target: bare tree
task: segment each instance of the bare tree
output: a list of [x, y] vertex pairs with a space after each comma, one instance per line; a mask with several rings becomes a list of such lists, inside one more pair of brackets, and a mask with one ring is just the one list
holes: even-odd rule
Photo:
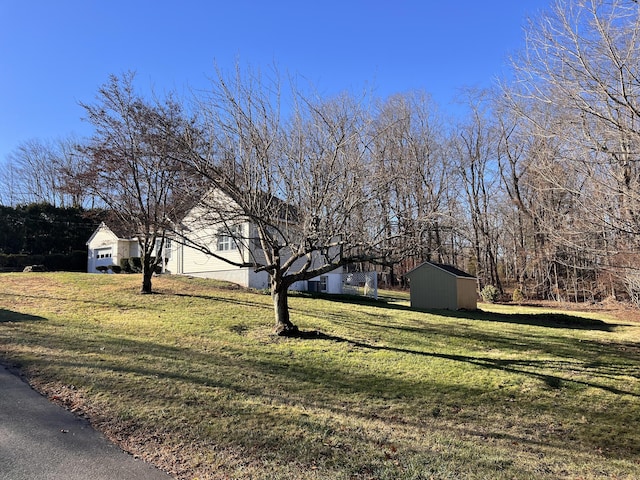
[[16, 187], [18, 183], [19, 175], [15, 166], [10, 156], [8, 156], [1, 165], [0, 172], [0, 204], [4, 206], [16, 206], [24, 202], [21, 201], [21, 196], [19, 191]]
[[82, 191], [71, 192], [67, 188], [67, 172], [73, 169], [75, 161], [74, 150], [79, 141], [73, 136], [52, 141], [34, 139], [22, 143], [7, 157], [3, 171], [3, 178], [4, 190], [6, 198], [1, 200], [5, 203], [11, 205], [35, 203], [46, 203], [60, 208], [85, 206], [86, 197]]
[[80, 153], [83, 149], [84, 143], [88, 140], [73, 136], [69, 136], [58, 141], [56, 154], [53, 157], [58, 178], [56, 189], [60, 198], [65, 202], [76, 207], [83, 207], [94, 208], [102, 205], [101, 199], [93, 195], [91, 191], [78, 184], [75, 180], [82, 172], [84, 165]]
[[[396, 247], [397, 231], [390, 218], [381, 219], [374, 215], [375, 198], [385, 180], [373, 176], [368, 146], [369, 118], [359, 101], [346, 94], [327, 100], [319, 100], [309, 94], [302, 94], [294, 84], [284, 103], [279, 77], [267, 78], [255, 73], [237, 71], [235, 77], [227, 78], [219, 72], [208, 95], [200, 98], [202, 119], [200, 129], [207, 132], [205, 137], [192, 136], [190, 164], [209, 184], [213, 193], [204, 197], [196, 216], [203, 222], [199, 231], [205, 231], [207, 224], [215, 231], [221, 228], [238, 243], [259, 245], [258, 253], [234, 263], [269, 273], [274, 308], [276, 332], [281, 335], [295, 335], [298, 330], [290, 318], [287, 292], [292, 283], [310, 279], [352, 262], [382, 258]], [[194, 238], [194, 234], [182, 234], [182, 242], [216, 257], [211, 245], [211, 238]], [[242, 231], [234, 227], [241, 219], [251, 223], [251, 229]], [[283, 102], [291, 113], [285, 119], [280, 115]], [[219, 259], [230, 262], [228, 258], [218, 255]]]
[[[400, 258], [384, 258], [383, 265], [390, 269], [390, 276], [393, 282], [395, 267], [399, 269], [398, 274], [403, 274], [418, 263], [427, 260], [442, 261], [446, 250], [441, 233], [448, 228], [448, 214], [444, 200], [446, 190], [449, 186], [449, 171], [445, 146], [446, 140], [437, 107], [429, 95], [417, 91], [391, 96], [380, 105], [373, 126], [375, 130], [371, 146], [375, 175], [386, 180], [377, 193], [378, 213], [383, 218], [395, 219], [405, 247]], [[407, 265], [397, 265], [406, 258]]]
[[498, 199], [497, 145], [495, 128], [490, 119], [488, 96], [486, 92], [467, 91], [466, 100], [469, 110], [468, 119], [457, 127], [457, 134], [453, 141], [457, 161], [456, 166], [466, 198], [466, 207], [471, 225], [471, 241], [477, 264], [477, 275], [480, 289], [487, 285], [492, 285], [503, 291], [498, 269], [497, 232], [495, 212]]
[[177, 139], [186, 128], [181, 105], [169, 96], [163, 101], [149, 102], [134, 91], [134, 73], [126, 73], [120, 77], [111, 76], [109, 82], [100, 88], [95, 104], [81, 103], [87, 114], [87, 119], [96, 129], [89, 142], [80, 149], [80, 160], [84, 164], [75, 172], [76, 185], [101, 199], [116, 216], [126, 231], [137, 238], [140, 249], [143, 271], [141, 293], [152, 293], [152, 276], [163, 260], [162, 255], [166, 231], [183, 215], [190, 203], [193, 184], [186, 182], [184, 171], [176, 160], [179, 156]]
[[[506, 97], [538, 149], [530, 158], [546, 159], [535, 163], [540, 189], [546, 193], [535, 205], [547, 205], [546, 221], [542, 222], [541, 211], [534, 217], [538, 227], [544, 226], [550, 245], [554, 245], [553, 270], [563, 270], [567, 285], [572, 282], [575, 299], [579, 277], [590, 279], [621, 251], [627, 250], [626, 258], [637, 248], [640, 229], [640, 170], [638, 166], [640, 151], [640, 70], [640, 8], [636, 2], [628, 0], [572, 0], [554, 3], [552, 10], [532, 22], [528, 31], [527, 50], [513, 62], [517, 81], [504, 91]], [[553, 225], [551, 212], [564, 220]], [[554, 272], [549, 275], [558, 279], [563, 276]]]
[[[612, 202], [595, 202], [586, 206], [600, 224], [606, 224], [622, 233], [637, 235], [640, 231], [640, 220], [638, 216], [640, 175], [637, 158], [640, 152], [640, 31], [640, 8], [637, 3], [626, 0], [592, 0], [580, 1], [556, 2], [553, 10], [529, 29], [526, 61], [519, 61], [516, 68], [522, 87], [519, 94], [553, 106], [558, 111], [562, 112], [566, 121], [562, 131], [552, 132], [566, 143], [564, 161], [569, 161], [587, 177], [593, 179], [593, 186], [601, 195], [591, 198], [610, 198]], [[527, 115], [532, 122], [537, 120]]]

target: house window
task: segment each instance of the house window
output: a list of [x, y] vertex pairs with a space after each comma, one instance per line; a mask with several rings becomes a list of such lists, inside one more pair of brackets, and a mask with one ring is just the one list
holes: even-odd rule
[[161, 239], [163, 238], [157, 238], [155, 246], [155, 254], [158, 256], [162, 256], [165, 258], [171, 258], [171, 240], [167, 238]]
[[324, 276], [320, 276], [320, 292], [327, 292], [327, 285], [328, 277], [323, 275]]
[[242, 228], [239, 224], [231, 227], [222, 229], [218, 234], [217, 247], [217, 251], [223, 251], [238, 250], [238, 243], [241, 239], [242, 235]]

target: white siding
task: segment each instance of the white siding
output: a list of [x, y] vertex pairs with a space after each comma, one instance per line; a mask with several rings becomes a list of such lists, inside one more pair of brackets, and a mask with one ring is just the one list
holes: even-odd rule
[[248, 269], [249, 287], [261, 290], [268, 289], [270, 288], [270, 281], [268, 273], [264, 271], [256, 272], [252, 269]]
[[[182, 222], [187, 228], [182, 234], [194, 243], [205, 245], [214, 253], [237, 263], [252, 263], [265, 264], [264, 254], [259, 243], [256, 227], [247, 221], [241, 223], [243, 242], [241, 248], [218, 251], [218, 230], [233, 227], [234, 223], [227, 223], [214, 211], [208, 210], [204, 204], [193, 208]], [[188, 246], [181, 245], [177, 240], [173, 238], [173, 250], [166, 267], [166, 273], [181, 274], [230, 281], [249, 288], [266, 289], [270, 287], [269, 277], [266, 272], [255, 272], [252, 267], [238, 267]], [[226, 208], [232, 219], [243, 218], [227, 196], [218, 192], [213, 192], [206, 201], [217, 202], [217, 206]], [[339, 274], [332, 277], [328, 291], [333, 294], [342, 292], [341, 283], [341, 268], [331, 272]], [[317, 268], [323, 265], [323, 258], [317, 251], [313, 256], [313, 260], [310, 269]], [[290, 268], [289, 273], [296, 273], [305, 263], [307, 258], [300, 258]], [[302, 281], [292, 285], [291, 290], [307, 290], [307, 281]], [[283, 250], [282, 261], [286, 261], [287, 255]]]
[[334, 294], [342, 294], [342, 272], [337, 273], [335, 271], [316, 278], [320, 281], [322, 276], [326, 277], [326, 290], [323, 291], [323, 293]]
[[115, 235], [106, 225], [102, 224], [94, 233], [91, 238], [87, 243], [88, 247], [91, 249], [96, 249], [102, 247], [110, 247], [117, 241], [117, 237]]
[[[174, 249], [166, 267], [166, 272], [171, 273], [189, 275], [197, 277], [215, 279], [233, 282], [245, 287], [258, 288], [267, 288], [251, 284], [253, 280], [250, 276], [250, 269], [245, 267], [241, 268], [202, 252], [190, 246], [179, 245], [177, 241], [173, 240]], [[217, 255], [237, 263], [242, 263], [248, 261], [248, 249], [240, 245], [233, 249], [221, 251], [217, 251], [218, 239], [217, 229], [209, 227], [194, 232], [190, 234], [192, 241], [205, 245]], [[241, 227], [245, 236], [249, 224], [244, 223]]]
[[[101, 224], [87, 243], [88, 249], [88, 256], [87, 273], [97, 273], [96, 267], [101, 266], [106, 266], [114, 264], [113, 257], [117, 254], [118, 246], [118, 239], [106, 225]], [[106, 257], [107, 251], [110, 256]]]

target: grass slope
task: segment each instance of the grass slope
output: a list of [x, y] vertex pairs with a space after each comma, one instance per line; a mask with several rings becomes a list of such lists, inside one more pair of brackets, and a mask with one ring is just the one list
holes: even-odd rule
[[129, 451], [155, 463], [181, 479], [253, 478], [258, 479], [475, 479], [640, 478], [640, 324], [537, 309], [494, 307], [492, 312], [434, 314], [409, 310], [403, 301], [365, 303], [294, 295], [291, 299], [292, 318], [307, 334], [305, 339], [287, 339], [271, 336], [272, 312], [270, 297], [209, 281], [165, 276], [154, 280], [157, 295], [139, 296], [139, 276], [66, 274], [4, 274], [0, 276], [0, 357], [20, 367], [34, 385], [53, 399], [82, 414]]

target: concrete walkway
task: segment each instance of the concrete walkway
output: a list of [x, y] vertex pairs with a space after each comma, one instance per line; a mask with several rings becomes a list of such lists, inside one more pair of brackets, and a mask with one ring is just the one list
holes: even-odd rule
[[91, 427], [86, 421], [52, 403], [32, 389], [29, 385], [0, 364], [0, 480], [170, 480], [172, 477], [124, 452]]

